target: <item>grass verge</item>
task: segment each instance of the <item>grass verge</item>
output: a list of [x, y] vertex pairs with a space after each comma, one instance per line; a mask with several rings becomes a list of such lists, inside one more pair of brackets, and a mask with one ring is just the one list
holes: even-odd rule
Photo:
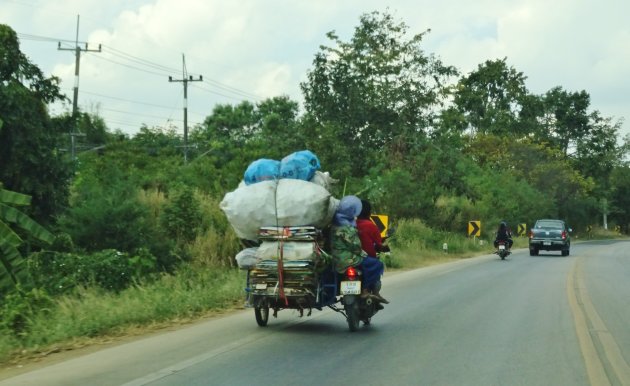
[[244, 291], [245, 273], [234, 269], [186, 268], [174, 276], [164, 276], [159, 280], [151, 284], [134, 286], [117, 294], [93, 289], [84, 289], [75, 295], [55, 298], [48, 307], [40, 310], [27, 320], [27, 326], [16, 336], [0, 330], [0, 363], [14, 363], [25, 359], [41, 357], [50, 353], [69, 350], [93, 343], [95, 340], [127, 335], [170, 325], [194, 320], [214, 310], [226, 310], [242, 305]]

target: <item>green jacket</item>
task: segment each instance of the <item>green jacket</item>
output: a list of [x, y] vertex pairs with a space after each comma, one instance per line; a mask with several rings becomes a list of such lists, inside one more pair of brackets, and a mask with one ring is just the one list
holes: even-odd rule
[[353, 226], [334, 226], [332, 229], [332, 240], [331, 245], [334, 267], [338, 273], [343, 273], [348, 267], [356, 265], [360, 263], [365, 255], [365, 253], [361, 248], [361, 244], [358, 233], [357, 228]]

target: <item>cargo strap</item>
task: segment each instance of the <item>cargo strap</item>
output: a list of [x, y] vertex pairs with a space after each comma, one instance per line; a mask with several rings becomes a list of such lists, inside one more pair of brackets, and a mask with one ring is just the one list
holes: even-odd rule
[[285, 306], [288, 306], [288, 299], [285, 294], [284, 290], [283, 265], [283, 246], [285, 237], [290, 236], [290, 230], [287, 226], [283, 230], [283, 235], [279, 241], [279, 250], [280, 248], [277, 267], [278, 272], [279, 295], [281, 300], [284, 300]]

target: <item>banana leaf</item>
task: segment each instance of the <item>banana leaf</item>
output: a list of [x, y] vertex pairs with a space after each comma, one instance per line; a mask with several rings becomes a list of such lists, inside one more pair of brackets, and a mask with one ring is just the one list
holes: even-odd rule
[[19, 252], [18, 248], [23, 242], [22, 238], [10, 227], [12, 226], [18, 227], [26, 232], [29, 236], [47, 243], [51, 243], [54, 239], [54, 235], [15, 207], [16, 206], [26, 206], [30, 204], [30, 198], [29, 196], [7, 190], [0, 187], [0, 294], [4, 294], [16, 288], [17, 284], [21, 281], [26, 279], [25, 260], [23, 256]]

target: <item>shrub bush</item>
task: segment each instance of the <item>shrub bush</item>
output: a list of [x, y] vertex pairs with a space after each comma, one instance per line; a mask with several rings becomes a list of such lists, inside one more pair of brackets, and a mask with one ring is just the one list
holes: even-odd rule
[[53, 303], [50, 297], [43, 290], [37, 289], [33, 289], [27, 292], [19, 290], [16, 292], [8, 294], [3, 298], [0, 307], [0, 332], [5, 332], [14, 337], [24, 337], [28, 332], [29, 324], [37, 312], [47, 312]]
[[157, 259], [146, 249], [140, 249], [133, 255], [110, 249], [84, 255], [72, 253], [52, 252], [41, 252], [32, 254], [28, 261], [29, 270], [37, 288], [41, 288], [53, 295], [57, 295], [72, 292], [75, 288], [94, 286], [110, 291], [118, 292], [126, 288], [135, 280], [146, 278], [157, 271]]

